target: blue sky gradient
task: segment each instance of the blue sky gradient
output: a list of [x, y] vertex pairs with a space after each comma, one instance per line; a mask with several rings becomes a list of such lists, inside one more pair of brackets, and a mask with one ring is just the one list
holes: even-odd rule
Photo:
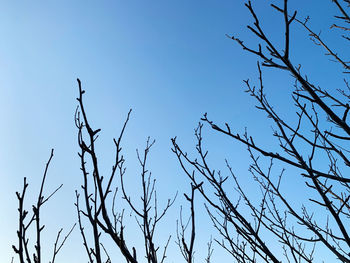
[[[118, 135], [129, 108], [133, 110], [124, 141], [124, 147], [128, 172], [127, 186], [131, 196], [139, 196], [133, 185], [139, 174], [135, 150], [144, 148], [148, 135], [157, 140], [150, 154], [149, 167], [157, 179], [159, 200], [164, 200], [179, 191], [178, 199], [158, 231], [159, 238], [163, 243], [170, 233], [173, 237], [169, 250], [168, 262], [182, 262], [175, 243], [176, 218], [184, 201], [182, 193], [189, 191], [188, 181], [181, 171], [171, 148], [170, 138], [177, 136], [180, 144], [191, 153], [195, 144], [193, 130], [204, 113], [220, 124], [227, 122], [238, 132], [243, 132], [245, 127], [264, 145], [277, 147], [278, 143], [271, 143], [271, 123], [267, 122], [264, 114], [254, 108], [255, 102], [244, 92], [242, 79], [250, 78], [256, 82], [256, 57], [246, 53], [224, 35], [233, 34], [256, 47], [256, 40], [245, 26], [253, 21], [242, 1], [183, 0], [175, 1], [79, 1], [15, 1], [1, 2], [0, 29], [0, 104], [2, 109], [0, 113], [2, 146], [0, 151], [2, 215], [0, 219], [0, 262], [9, 262], [14, 254], [11, 247], [16, 241], [17, 217], [17, 200], [14, 192], [21, 189], [24, 175], [29, 178], [28, 209], [37, 192], [43, 171], [51, 149], [55, 148], [55, 155], [48, 174], [46, 194], [62, 183], [63, 187], [43, 210], [45, 249], [51, 253], [55, 234], [61, 226], [67, 230], [76, 220], [74, 190], [79, 189], [82, 179], [79, 169], [78, 149], [74, 115], [78, 92], [76, 78], [80, 78], [86, 91], [85, 103], [92, 127], [103, 129], [98, 144], [101, 168], [108, 173], [113, 162], [113, 147], [112, 138]], [[292, 44], [292, 60], [302, 64], [305, 71], [312, 78], [318, 78], [319, 84], [329, 85], [327, 74], [341, 78], [338, 68], [322, 56], [323, 52], [308, 40], [307, 33], [294, 25]], [[250, 185], [248, 171], [249, 157], [244, 147], [212, 132], [207, 126], [205, 132], [205, 141], [215, 167], [224, 167], [224, 158], [228, 158], [241, 178], [243, 184]], [[267, 91], [277, 110], [286, 115], [294, 113], [289, 97], [293, 83], [287, 73], [264, 69]], [[283, 34], [283, 20], [269, 8], [270, 1], [252, 1], [266, 29], [275, 41], [281, 41]], [[308, 15], [316, 18], [310, 24], [320, 30], [328, 29], [332, 21], [324, 18], [336, 13], [331, 1], [318, 2], [317, 14], [314, 8], [315, 1], [307, 1], [299, 11], [301, 17]], [[57, 258], [60, 263], [86, 262], [86, 257], [77, 228]], [[207, 231], [211, 226], [199, 197], [199, 203], [197, 261], [203, 261], [206, 251], [205, 244], [211, 236], [218, 235]], [[131, 217], [129, 234], [142, 252], [142, 242], [135, 241], [141, 233]], [[222, 262], [222, 250], [216, 246], [213, 257]], [[290, 1], [292, 10], [299, 1]]]

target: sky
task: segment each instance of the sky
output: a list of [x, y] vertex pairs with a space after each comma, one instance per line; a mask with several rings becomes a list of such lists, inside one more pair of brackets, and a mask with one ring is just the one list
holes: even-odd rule
[[[140, 171], [137, 165], [136, 149], [143, 149], [148, 136], [157, 140], [150, 154], [149, 167], [157, 181], [159, 200], [165, 200], [178, 192], [178, 198], [158, 231], [159, 238], [163, 243], [170, 233], [173, 237], [169, 250], [168, 262], [181, 262], [181, 256], [175, 244], [176, 219], [179, 215], [180, 205], [184, 205], [183, 192], [189, 192], [189, 183], [171, 150], [171, 138], [177, 136], [179, 144], [190, 152], [194, 152], [195, 140], [193, 132], [203, 114], [207, 111], [210, 118], [220, 124], [227, 122], [238, 132], [243, 132], [246, 126], [256, 139], [267, 145], [272, 143], [266, 139], [271, 132], [271, 123], [267, 122], [263, 114], [254, 108], [254, 100], [244, 92], [243, 79], [251, 78], [254, 82], [257, 75], [256, 64], [257, 58], [243, 51], [224, 34], [239, 36], [249, 44], [256, 45], [256, 40], [245, 26], [253, 21], [242, 1], [185, 0], [171, 1], [116, 0], [112, 1], [1, 1], [0, 30], [0, 95], [1, 146], [0, 151], [2, 215], [0, 219], [0, 262], [10, 262], [14, 254], [11, 247], [16, 241], [17, 217], [17, 200], [14, 192], [21, 190], [24, 176], [29, 182], [27, 206], [29, 210], [37, 193], [43, 171], [51, 149], [56, 149], [49, 171], [45, 192], [49, 193], [62, 183], [63, 187], [43, 209], [45, 249], [50, 252], [57, 232], [62, 226], [66, 231], [77, 221], [74, 204], [74, 190], [79, 189], [82, 182], [79, 166], [77, 136], [74, 120], [78, 91], [76, 79], [80, 78], [86, 91], [85, 106], [92, 126], [103, 130], [97, 143], [102, 170], [108, 172], [113, 162], [113, 138], [117, 137], [129, 109], [133, 110], [123, 143], [126, 159], [128, 192], [138, 200], [137, 188], [133, 188], [133, 182], [137, 181]], [[321, 84], [328, 85], [327, 74], [338, 74], [338, 68], [328, 68], [329, 61], [319, 58], [320, 51], [308, 39], [307, 34], [295, 26], [291, 50], [293, 59], [301, 64], [310, 77], [318, 78]], [[232, 161], [234, 169], [241, 175], [244, 184], [248, 174], [249, 157], [244, 147], [212, 132], [209, 127], [205, 127], [205, 141], [214, 164], [223, 167], [225, 157]], [[271, 100], [283, 114], [292, 111], [291, 103], [286, 103], [292, 87], [292, 81], [285, 85], [283, 81], [290, 80], [288, 74], [266, 70], [266, 82]], [[269, 8], [269, 1], [252, 1], [273, 41], [280, 43], [283, 33], [283, 20]], [[298, 8], [302, 17], [316, 15], [311, 24], [320, 30], [327, 30], [331, 21], [323, 18], [334, 8], [329, 0], [319, 4], [317, 12], [314, 8], [314, 1], [309, 1], [300, 8], [291, 3], [291, 8]], [[76, 229], [58, 256], [57, 262], [87, 262], [79, 233]], [[203, 209], [203, 204], [199, 201], [197, 260], [202, 262], [205, 255], [203, 248], [213, 233], [206, 231], [211, 225]], [[140, 234], [136, 226], [130, 223], [130, 240]], [[225, 257], [219, 247], [215, 247], [214, 257], [221, 261]], [[126, 207], [126, 203], [120, 203], [120, 209]]]

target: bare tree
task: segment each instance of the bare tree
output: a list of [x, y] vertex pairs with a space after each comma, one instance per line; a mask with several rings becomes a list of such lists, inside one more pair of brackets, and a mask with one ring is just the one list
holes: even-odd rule
[[[195, 193], [202, 185], [202, 183], [196, 186], [191, 183], [191, 195], [184, 194], [185, 199], [189, 202], [190, 206], [190, 214], [187, 221], [184, 221], [183, 212], [183, 206], [180, 207], [180, 217], [177, 221], [177, 239], [176, 243], [183, 257], [187, 263], [191, 263], [196, 262], [195, 257], [195, 250], [196, 228], [196, 214], [195, 203], [194, 196], [195, 198]], [[211, 263], [211, 257], [213, 253], [212, 242], [212, 237], [207, 244], [207, 255], [205, 259], [205, 263]], [[190, 235], [186, 234], [186, 232], [190, 232]], [[186, 231], [190, 228], [190, 231]]]
[[[248, 80], [244, 81], [246, 90], [257, 102], [257, 108], [265, 113], [274, 125], [273, 135], [278, 141], [280, 151], [275, 151], [260, 145], [246, 132], [242, 134], [235, 133], [227, 123], [223, 126], [218, 125], [205, 115], [195, 132], [197, 157], [191, 157], [178, 145], [176, 138], [172, 139], [173, 149], [184, 172], [206, 201], [208, 213], [215, 227], [222, 237], [217, 243], [233, 256], [237, 262], [308, 262], [319, 261], [315, 254], [325, 253], [328, 257], [332, 256], [342, 262], [350, 262], [350, 241], [349, 232], [350, 218], [349, 201], [350, 197], [349, 156], [348, 142], [350, 138], [350, 128], [347, 118], [349, 111], [350, 87], [346, 79], [350, 66], [348, 59], [338, 54], [332, 46], [333, 39], [326, 40], [312, 30], [308, 22], [310, 18], [303, 19], [298, 17], [297, 12], [288, 12], [288, 0], [283, 0], [280, 7], [272, 3], [270, 11], [279, 13], [284, 26], [282, 50], [279, 49], [280, 43], [275, 43], [265, 31], [250, 1], [245, 4], [253, 19], [253, 25], [247, 28], [260, 40], [256, 50], [235, 36], [228, 36], [246, 51], [255, 55], [262, 61], [258, 63], [259, 80], [256, 87]], [[252, 163], [249, 170], [261, 191], [261, 202], [256, 202], [241, 185], [230, 164], [226, 161], [228, 176], [212, 167], [208, 159], [208, 152], [203, 144], [203, 124], [207, 124], [214, 130], [247, 146]], [[298, 64], [291, 60], [291, 23], [296, 23], [300, 30], [305, 30], [313, 42], [325, 49], [327, 57], [331, 57], [344, 73], [344, 88], [337, 88], [338, 93], [332, 88], [320, 88], [316, 82], [309, 79]], [[276, 111], [266, 97], [261, 66], [273, 70], [289, 73], [294, 79], [291, 97], [295, 107], [297, 121], [294, 122]], [[340, 14], [335, 16], [338, 22], [331, 26], [331, 30], [339, 30], [344, 46], [337, 47], [342, 51], [346, 51], [345, 45], [349, 43], [350, 18], [347, 12], [350, 5], [348, 0], [341, 1], [332, 0]], [[300, 208], [282, 185], [293, 179], [284, 177], [287, 168], [299, 171], [302, 180], [306, 186], [305, 202]], [[274, 163], [285, 166], [276, 173]], [[235, 199], [233, 189], [237, 191], [239, 198]], [[322, 214], [326, 220], [321, 221], [318, 214]]]
[[[195, 224], [195, 216], [194, 197], [195, 192], [198, 187], [197, 187], [192, 184], [191, 185], [191, 194], [189, 197], [186, 193], [184, 195], [186, 199], [190, 204], [190, 215], [186, 223], [183, 221], [182, 208], [181, 206], [180, 210], [180, 218], [178, 222], [177, 223], [177, 242], [176, 242], [179, 248], [182, 255], [186, 261], [188, 263], [192, 263], [194, 262], [193, 257], [194, 259], [194, 247], [196, 231]], [[189, 245], [186, 241], [185, 237], [185, 233], [189, 225], [189, 223], [191, 227], [190, 236], [190, 240]]]
[[[100, 174], [98, 159], [95, 148], [95, 144], [100, 129], [95, 130], [90, 126], [84, 106], [83, 101], [83, 95], [85, 92], [82, 88], [80, 80], [78, 78], [79, 96], [77, 99], [79, 104], [75, 116], [76, 125], [78, 129], [78, 142], [80, 149], [79, 155], [81, 162], [81, 169], [83, 176], [82, 193], [84, 200], [84, 209], [80, 208], [79, 201], [80, 194], [76, 191], [76, 205], [80, 230], [83, 240], [83, 244], [87, 253], [90, 263], [95, 262], [99, 263], [112, 261], [100, 239], [102, 231], [110, 237], [125, 258], [126, 262], [135, 263], [140, 262], [137, 256], [137, 252], [135, 247], [130, 248], [127, 244], [124, 235], [125, 226], [123, 221], [124, 209], [117, 213], [116, 206], [121, 204], [121, 200], [117, 199], [117, 185], [115, 181], [119, 177], [120, 186], [122, 190], [122, 197], [135, 215], [136, 220], [141, 230], [144, 241], [145, 253], [145, 257], [149, 263], [160, 263], [164, 262], [168, 245], [170, 240], [170, 235], [160, 255], [159, 250], [159, 246], [155, 244], [155, 233], [157, 225], [174, 202], [176, 196], [172, 199], [168, 199], [164, 208], [160, 211], [158, 207], [158, 201], [155, 186], [156, 180], [152, 178], [151, 174], [148, 170], [146, 165], [149, 152], [154, 143], [148, 138], [143, 156], [137, 150], [137, 156], [141, 169], [141, 179], [142, 191], [140, 209], [137, 204], [127, 193], [124, 180], [126, 170], [124, 166], [125, 161], [122, 151], [121, 142], [132, 110], [130, 110], [125, 121], [120, 134], [118, 138], [113, 140], [115, 147], [115, 160], [110, 174], [106, 177]], [[83, 224], [82, 216], [88, 219], [90, 225], [92, 230], [93, 246], [89, 247], [88, 240]], [[103, 260], [102, 249], [106, 255], [106, 260]], [[114, 193], [108, 201], [108, 198], [113, 191]]]
[[[40, 216], [42, 206], [63, 186], [62, 184], [46, 197], [44, 195], [44, 188], [49, 166], [54, 152], [52, 148], [50, 157], [46, 165], [36, 203], [32, 205], [32, 215], [25, 209], [25, 205], [24, 203], [28, 185], [26, 177], [24, 177], [23, 192], [15, 192], [18, 200], [19, 223], [17, 233], [18, 241], [18, 245], [13, 245], [12, 247], [19, 258], [19, 262], [22, 263], [26, 262], [29, 263], [33, 262], [35, 263], [39, 263], [43, 262], [42, 257], [42, 241], [41, 234], [44, 229], [45, 225], [42, 225]], [[54, 263], [57, 255], [65, 243], [75, 226], [75, 223], [66, 236], [61, 241], [61, 236], [63, 229], [61, 228], [57, 234], [53, 250], [52, 259], [49, 263]], [[35, 251], [31, 253], [30, 240], [27, 234], [29, 229], [33, 226], [35, 226], [35, 236], [36, 240], [34, 245]]]

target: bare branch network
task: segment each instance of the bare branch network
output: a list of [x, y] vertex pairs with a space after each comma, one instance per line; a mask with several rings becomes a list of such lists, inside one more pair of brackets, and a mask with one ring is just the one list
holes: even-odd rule
[[[282, 32], [272, 32], [283, 37], [283, 43], [275, 43], [266, 31], [251, 1], [245, 4], [251, 15], [253, 23], [246, 28], [259, 39], [255, 49], [236, 36], [227, 36], [245, 51], [256, 56], [259, 61], [257, 65], [258, 78], [256, 86], [249, 80], [244, 81], [246, 92], [255, 100], [257, 109], [265, 113], [268, 120], [273, 123], [273, 135], [279, 146], [278, 150], [262, 146], [247, 131], [242, 134], [233, 131], [230, 124], [219, 125], [205, 114], [195, 130], [196, 156], [190, 156], [176, 138], [172, 139], [172, 151], [191, 188], [191, 193], [184, 193], [185, 204], [180, 210], [175, 241], [185, 263], [195, 263], [196, 237], [199, 230], [196, 215], [198, 199], [204, 203], [217, 238], [208, 241], [206, 263], [212, 262], [213, 244], [230, 255], [233, 262], [319, 262], [323, 254], [332, 257], [331, 261], [350, 262], [350, 238], [349, 234], [350, 216], [350, 198], [349, 155], [350, 125], [348, 121], [350, 93], [348, 78], [350, 71], [349, 58], [337, 51], [346, 52], [345, 45], [349, 43], [350, 19], [348, 14], [350, 0], [331, 1], [338, 12], [334, 18], [336, 22], [330, 26], [330, 30], [339, 37], [340, 41], [325, 38], [310, 27], [310, 17], [299, 17], [297, 11], [289, 10], [287, 0], [282, 0], [279, 4], [271, 4], [271, 11], [280, 15], [284, 28]], [[110, 263], [113, 259], [112, 254], [103, 243], [107, 238], [121, 254], [126, 263], [162, 263], [167, 261], [167, 250], [171, 240], [171, 235], [164, 244], [157, 244], [157, 231], [159, 223], [174, 204], [177, 193], [161, 207], [158, 202], [155, 180], [148, 168], [147, 158], [155, 141], [148, 138], [143, 152], [136, 151], [140, 170], [141, 199], [130, 196], [125, 179], [127, 175], [122, 147], [123, 138], [131, 114], [130, 110], [117, 138], [113, 140], [115, 148], [114, 162], [109, 174], [102, 174], [99, 164], [100, 157], [96, 152], [96, 143], [101, 129], [94, 129], [89, 121], [83, 100], [85, 92], [78, 78], [78, 105], [75, 115], [82, 182], [81, 189], [76, 190], [76, 202], [77, 222], [88, 263]], [[12, 246], [20, 263], [42, 263], [42, 234], [44, 227], [40, 219], [43, 205], [63, 186], [57, 187], [52, 193], [44, 196], [44, 188], [49, 166], [53, 156], [53, 149], [45, 168], [37, 201], [32, 207], [31, 213], [26, 209], [24, 203], [28, 185], [25, 177], [22, 192], [17, 192], [19, 218], [17, 231], [18, 243]], [[245, 146], [251, 161], [249, 171], [261, 194], [258, 201], [243, 187], [241, 175], [235, 175], [235, 168], [227, 159], [224, 171], [214, 168], [209, 159], [210, 152], [205, 147], [203, 131], [206, 127]], [[321, 88], [316, 80], [309, 79], [298, 61], [293, 61], [293, 35], [292, 27], [306, 33], [316, 46], [332, 60], [344, 76], [343, 87]], [[293, 77], [293, 83], [281, 83], [285, 93], [292, 87], [291, 94], [296, 121], [286, 118], [274, 108], [267, 95], [268, 90], [264, 85], [264, 70], [273, 70], [280, 74], [287, 73]], [[126, 236], [123, 203], [132, 211], [140, 231], [138, 239], [143, 240], [144, 248], [132, 246], [134, 237]], [[74, 229], [75, 224], [62, 239], [62, 228], [58, 233], [53, 248], [51, 263], [55, 262], [57, 255]], [[305, 202], [300, 206], [286, 189], [287, 184], [291, 186], [306, 189]], [[34, 228], [36, 236], [28, 237], [28, 228]], [[183, 209], [188, 210], [189, 218], [184, 217]]]
[[[309, 27], [308, 19], [298, 18], [296, 10], [290, 14], [288, 8], [288, 1], [284, 0], [281, 6], [271, 5], [272, 9], [281, 14], [285, 26], [283, 51], [276, 48], [281, 43], [274, 43], [265, 31], [250, 0], [246, 5], [253, 19], [253, 25], [248, 25], [248, 29], [260, 40], [257, 50], [247, 45], [244, 41], [234, 36], [228, 36], [246, 51], [255, 55], [261, 60], [257, 66], [259, 77], [258, 85], [254, 87], [249, 80], [244, 81], [247, 92], [256, 100], [258, 109], [266, 113], [267, 117], [273, 121], [275, 130], [273, 134], [279, 143], [280, 151], [275, 152], [259, 145], [255, 141], [247, 132], [240, 134], [233, 132], [228, 122], [222, 127], [204, 115], [195, 133], [197, 142], [196, 149], [199, 157], [190, 157], [178, 144], [175, 137], [173, 141], [173, 151], [176, 155], [183, 170], [194, 186], [198, 186], [199, 191], [206, 201], [209, 214], [215, 227], [222, 236], [222, 241], [215, 240], [239, 262], [314, 262], [317, 250], [325, 249], [341, 262], [350, 262], [349, 215], [349, 189], [350, 178], [347, 173], [349, 165], [349, 151], [346, 146], [349, 139], [350, 129], [347, 119], [349, 111], [349, 87], [346, 77], [350, 66], [348, 60], [337, 53], [327, 41]], [[246, 145], [252, 161], [249, 171], [261, 189], [261, 201], [256, 205], [240, 185], [238, 176], [234, 174], [233, 169], [226, 160], [228, 176], [223, 176], [221, 172], [211, 168], [207, 157], [209, 152], [204, 149], [202, 132], [203, 124], [207, 124], [214, 130], [234, 140]], [[291, 23], [295, 23], [308, 33], [313, 42], [324, 49], [327, 56], [333, 59], [344, 73], [344, 88], [338, 88], [335, 95], [309, 80], [299, 64], [294, 64], [291, 59]], [[263, 80], [263, 72], [261, 66], [277, 70], [287, 71], [295, 80], [292, 96], [298, 119], [295, 126], [280, 115], [269, 102]], [[284, 176], [287, 167], [298, 168], [309, 191], [319, 198], [308, 200], [302, 208], [295, 207], [294, 202], [287, 193], [281, 190], [282, 179], [291, 181]], [[349, 6], [349, 1], [332, 1], [341, 13], [336, 18], [339, 23], [330, 27], [348, 34], [350, 20], [346, 10]], [[324, 225], [320, 224], [315, 213], [323, 212], [327, 217], [327, 221]], [[232, 180], [239, 195], [238, 202], [231, 199]], [[271, 238], [278, 240], [283, 253], [278, 252], [270, 242]], [[278, 174], [272, 169], [275, 162], [286, 167]], [[265, 170], [260, 156], [265, 157], [270, 164]], [[348, 36], [340, 35], [346, 45], [349, 40]], [[251, 217], [249, 219], [244, 212], [248, 207]], [[211, 192], [215, 192], [216, 200], [212, 198]], [[327, 170], [323, 162], [327, 162]], [[345, 48], [340, 47], [343, 52]]]

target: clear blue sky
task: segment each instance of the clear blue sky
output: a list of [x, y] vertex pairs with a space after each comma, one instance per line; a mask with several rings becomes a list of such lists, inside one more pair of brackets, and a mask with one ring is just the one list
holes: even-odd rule
[[[241, 1], [188, 0], [168, 1], [139, 1], [134, 0], [122, 1], [13, 1], [1, 2], [0, 21], [0, 105], [1, 137], [0, 162], [2, 183], [0, 193], [2, 204], [0, 223], [0, 262], [10, 262], [13, 252], [10, 246], [16, 241], [17, 217], [15, 190], [21, 190], [23, 177], [28, 177], [29, 184], [28, 205], [37, 192], [43, 169], [51, 148], [56, 150], [47, 181], [47, 193], [61, 183], [65, 185], [44, 209], [45, 235], [45, 249], [51, 251], [56, 232], [63, 226], [66, 230], [76, 221], [74, 202], [74, 190], [79, 188], [82, 181], [77, 154], [78, 149], [74, 121], [77, 91], [76, 77], [80, 78], [86, 91], [85, 103], [92, 125], [96, 128], [102, 128], [102, 134], [98, 143], [102, 167], [108, 171], [113, 162], [113, 149], [112, 138], [117, 136], [129, 108], [133, 108], [132, 117], [125, 136], [124, 145], [130, 180], [137, 180], [136, 148], [142, 149], [148, 135], [157, 140], [151, 152], [149, 166], [158, 181], [159, 199], [171, 197], [179, 190], [179, 197], [158, 233], [162, 242], [170, 233], [174, 237], [179, 208], [183, 201], [182, 193], [189, 190], [188, 182], [179, 168], [175, 157], [170, 150], [170, 138], [176, 136], [189, 152], [195, 145], [193, 130], [204, 112], [219, 123], [228, 122], [241, 133], [246, 125], [255, 137], [268, 145], [269, 141], [264, 140], [271, 130], [263, 115], [254, 109], [254, 102], [243, 90], [243, 79], [256, 77], [256, 58], [244, 52], [224, 35], [234, 34], [254, 45], [255, 40], [244, 26], [252, 21]], [[206, 128], [207, 144], [212, 150], [213, 159], [218, 167], [223, 166], [225, 157], [232, 161], [235, 170], [246, 179], [249, 160], [242, 147], [214, 134]], [[329, 62], [318, 61], [317, 54], [309, 51], [313, 44], [306, 39], [306, 32], [300, 32], [293, 37], [293, 59], [303, 64], [313, 78], [331, 72], [322, 67]], [[58, 261], [69, 263], [86, 261], [79, 234], [76, 230], [59, 255]], [[272, 101], [279, 102], [287, 98], [293, 84], [281, 85], [288, 76], [270, 71], [266, 78]], [[252, 1], [266, 28], [271, 34], [283, 28], [282, 21], [278, 15], [271, 15], [267, 1]], [[196, 255], [199, 263], [205, 255], [201, 252], [210, 234], [206, 229], [211, 224], [201, 217], [198, 222], [199, 238]], [[312, 24], [319, 29], [327, 29], [331, 22], [323, 18], [332, 7], [331, 1], [317, 2], [319, 12]], [[172, 238], [168, 262], [180, 262], [178, 251]], [[304, 3], [300, 12], [302, 16], [313, 15], [315, 1]], [[276, 107], [285, 113], [293, 109], [286, 103], [277, 103]], [[130, 224], [132, 239], [139, 234], [138, 229]], [[222, 252], [217, 246], [213, 256], [219, 258]], [[130, 195], [138, 195], [129, 185]], [[327, 77], [320, 81], [327, 85]], [[315, 62], [321, 67], [315, 68]], [[274, 40], [280, 40], [278, 35]]]

